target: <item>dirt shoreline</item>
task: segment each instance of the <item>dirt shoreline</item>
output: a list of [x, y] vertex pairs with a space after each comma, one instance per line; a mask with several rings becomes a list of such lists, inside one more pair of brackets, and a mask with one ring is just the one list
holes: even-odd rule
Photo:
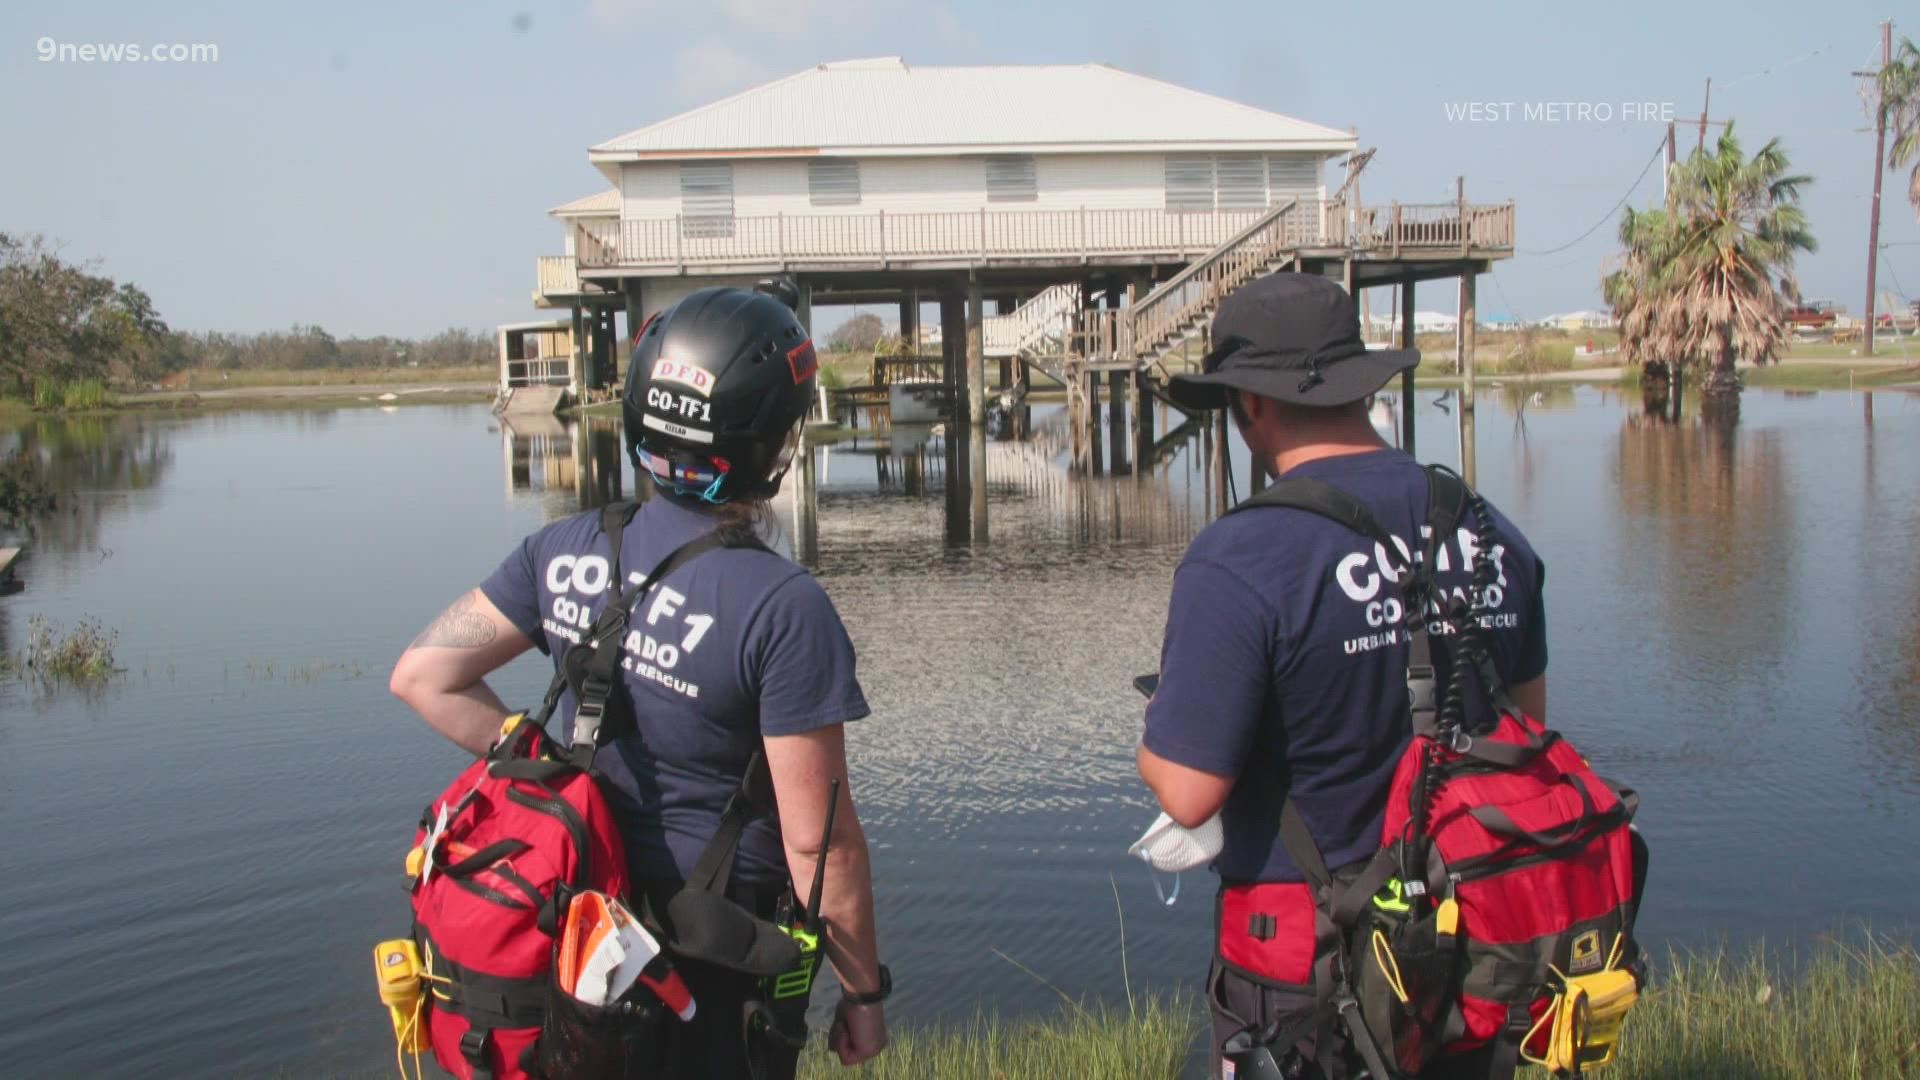
[[393, 407], [429, 404], [473, 404], [491, 402], [496, 392], [492, 382], [465, 381], [412, 384], [383, 383], [318, 385], [287, 385], [229, 388], [215, 390], [141, 392], [117, 395], [106, 409], [70, 412], [65, 415], [168, 412], [177, 413], [253, 408], [328, 408]]

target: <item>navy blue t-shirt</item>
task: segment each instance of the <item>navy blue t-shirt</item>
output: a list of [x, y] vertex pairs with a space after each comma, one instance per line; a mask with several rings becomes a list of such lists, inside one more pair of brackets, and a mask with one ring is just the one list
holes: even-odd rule
[[[703, 851], [763, 736], [791, 735], [864, 717], [870, 712], [856, 678], [854, 648], [830, 599], [805, 569], [770, 551], [748, 548], [712, 550], [682, 565], [636, 602], [622, 659], [624, 691], [633, 702], [637, 731], [602, 748], [596, 758], [627, 845], [630, 874], [637, 880], [683, 880]], [[489, 600], [538, 647], [558, 660], [621, 588], [637, 583], [675, 548], [713, 528], [712, 517], [660, 497], [644, 504], [624, 531], [620, 567], [626, 583], [616, 588], [609, 582], [611, 542], [600, 530], [597, 510], [558, 521], [529, 536], [480, 587]], [[776, 819], [768, 814], [753, 822], [743, 836], [733, 880], [747, 885], [784, 881], [788, 873]], [[559, 705], [569, 730], [574, 706], [570, 695]]]
[[[1405, 633], [1396, 631], [1401, 598], [1394, 567], [1423, 550], [1428, 492], [1423, 468], [1399, 450], [1384, 450], [1311, 460], [1286, 475], [1319, 479], [1355, 496], [1405, 550], [1388, 554], [1355, 532], [1316, 513], [1268, 506], [1233, 513], [1209, 525], [1193, 542], [1174, 575], [1157, 691], [1147, 707], [1143, 744], [1162, 759], [1237, 780], [1222, 815], [1225, 844], [1213, 867], [1230, 882], [1302, 880], [1278, 839], [1276, 796], [1291, 794], [1329, 866], [1338, 867], [1366, 857], [1377, 848], [1391, 776], [1408, 740]], [[1539, 677], [1548, 664], [1541, 593], [1545, 568], [1518, 531], [1494, 510], [1496, 582], [1487, 597], [1486, 638], [1495, 666], [1511, 685]], [[1470, 516], [1438, 552], [1437, 584], [1450, 596], [1471, 586], [1470, 556], [1477, 550]], [[1469, 672], [1464, 697], [1469, 727], [1493, 719], [1483, 691]], [[1449, 669], [1443, 638], [1435, 636], [1436, 665], [1444, 679]], [[1271, 775], [1270, 788], [1254, 770]]]

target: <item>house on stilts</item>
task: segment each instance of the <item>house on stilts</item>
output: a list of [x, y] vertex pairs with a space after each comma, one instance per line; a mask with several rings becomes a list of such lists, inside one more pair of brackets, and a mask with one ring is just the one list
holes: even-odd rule
[[[1409, 341], [1415, 282], [1458, 277], [1464, 328], [1471, 328], [1475, 276], [1514, 251], [1514, 206], [1510, 201], [1407, 204], [1362, 205], [1344, 176], [1358, 146], [1355, 135], [1102, 65], [919, 67], [888, 57], [820, 65], [599, 143], [587, 155], [609, 187], [550, 211], [563, 227], [562, 254], [538, 257], [536, 304], [571, 311], [577, 389], [614, 386], [623, 342], [650, 315], [697, 288], [791, 273], [800, 286], [802, 317], [830, 304], [898, 305], [902, 339], [917, 342], [922, 302], [938, 306], [939, 369], [974, 424], [983, 420], [990, 359], [1002, 386], [1025, 387], [1036, 373], [1067, 386], [1077, 465], [1098, 454], [1101, 383], [1113, 402], [1153, 394], [1173, 354], [1204, 335], [1221, 298], [1259, 275], [1284, 270], [1328, 275], [1354, 289], [1395, 285]], [[1138, 441], [1142, 408], [1129, 409]]]

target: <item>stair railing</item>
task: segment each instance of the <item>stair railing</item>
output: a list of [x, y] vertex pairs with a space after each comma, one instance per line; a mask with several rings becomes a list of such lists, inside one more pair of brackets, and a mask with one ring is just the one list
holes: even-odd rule
[[1267, 267], [1294, 249], [1297, 230], [1289, 227], [1300, 201], [1290, 198], [1276, 205], [1127, 309], [1116, 345], [1117, 355], [1143, 361], [1154, 347], [1174, 337], [1186, 323], [1211, 311], [1225, 296], [1258, 276]]

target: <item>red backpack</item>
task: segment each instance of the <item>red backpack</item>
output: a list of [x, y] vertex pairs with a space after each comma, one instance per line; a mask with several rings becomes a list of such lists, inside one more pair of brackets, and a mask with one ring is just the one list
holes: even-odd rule
[[[658, 580], [700, 554], [736, 542], [710, 532], [673, 551], [638, 584], [613, 592], [585, 636], [564, 655], [538, 711], [509, 717], [491, 751], [464, 771], [424, 812], [407, 863], [420, 971], [428, 996], [423, 1018], [433, 1056], [454, 1077], [513, 1078], [617, 1072], [645, 1050], [635, 1042], [660, 1011], [652, 1002], [598, 1010], [551, 996], [550, 978], [557, 935], [572, 895], [589, 888], [622, 899], [630, 891], [624, 843], [591, 764], [597, 747], [631, 729], [630, 704], [614, 691], [631, 609]], [[736, 799], [703, 859], [729, 864], [749, 810]], [[603, 508], [600, 525], [612, 544], [610, 581], [620, 582], [621, 533], [638, 506], [627, 502]], [[570, 747], [555, 746], [544, 726], [570, 686], [577, 701]]]
[[[1514, 706], [1482, 643], [1478, 600], [1494, 580], [1491, 523], [1483, 501], [1449, 470], [1429, 466], [1429, 536], [1422, 560], [1394, 575], [1406, 584], [1409, 722], [1413, 733], [1390, 786], [1379, 853], [1359, 867], [1330, 872], [1297, 807], [1278, 791], [1281, 842], [1307, 879], [1304, 883], [1263, 883], [1224, 889], [1217, 928], [1221, 962], [1256, 981], [1311, 992], [1318, 1008], [1287, 1027], [1250, 1025], [1227, 1049], [1256, 1074], [1262, 1052], [1272, 1062], [1315, 1035], [1323, 1068], [1344, 1043], [1378, 1080], [1415, 1074], [1439, 1057], [1486, 1049], [1490, 1078], [1510, 1078], [1523, 1061], [1568, 1076], [1609, 1063], [1645, 972], [1633, 931], [1646, 865], [1646, 846], [1630, 825], [1638, 799], [1599, 777], [1569, 742]], [[1285, 478], [1241, 505], [1298, 508], [1330, 518], [1370, 539], [1392, 558], [1397, 546], [1359, 501], [1324, 482]], [[1470, 508], [1480, 540], [1471, 594], [1450, 601], [1435, 586], [1430, 568]], [[1491, 730], [1471, 733], [1463, 728], [1462, 680], [1478, 677], [1498, 715]], [[1435, 636], [1443, 634], [1451, 661], [1451, 685], [1439, 687], [1432, 661]]]
[[427, 810], [409, 856], [415, 936], [432, 1003], [426, 1014], [431, 1048], [439, 1064], [456, 1077], [538, 1075], [533, 1050], [543, 1026], [553, 941], [570, 895], [590, 888], [619, 898], [628, 892], [627, 865], [617, 826], [594, 776], [561, 760], [547, 759], [544, 728], [518, 714], [509, 719], [491, 753], [465, 770]]

